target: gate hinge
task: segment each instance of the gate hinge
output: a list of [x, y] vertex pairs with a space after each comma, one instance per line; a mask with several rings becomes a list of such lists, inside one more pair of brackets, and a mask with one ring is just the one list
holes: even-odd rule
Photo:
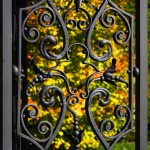
[[18, 76], [19, 72], [18, 67], [14, 65], [13, 66], [12, 70], [13, 72], [13, 76], [16, 78]]
[[139, 68], [135, 67], [133, 69], [133, 75], [134, 77], [138, 77], [140, 73]]
[[[17, 78], [19, 74], [19, 70], [17, 66], [13, 65], [12, 71], [14, 79], [15, 78], [16, 79]], [[25, 77], [24, 70], [22, 68], [21, 75], [21, 80]]]

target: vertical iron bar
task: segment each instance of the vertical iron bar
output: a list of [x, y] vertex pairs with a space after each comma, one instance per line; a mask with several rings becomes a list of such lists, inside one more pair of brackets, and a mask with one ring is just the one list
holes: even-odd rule
[[[2, 40], [3, 37], [2, 36], [3, 29], [2, 28], [2, 1], [0, 1], [0, 15], [1, 13], [0, 22], [0, 50], [1, 48], [0, 53], [0, 68], [2, 71], [3, 67], [3, 57], [2, 56], [3, 52], [1, 51], [3, 51]], [[3, 88], [2, 85], [3, 77], [2, 72], [1, 70], [0, 77], [0, 97], [2, 100], [2, 92]], [[3, 114], [2, 101], [0, 101], [0, 119], [2, 120], [3, 116], [2, 117]], [[2, 138], [3, 133], [2, 135], [3, 132], [3, 128], [2, 130], [3, 124], [2, 126], [2, 121], [0, 123], [0, 139], [3, 139]], [[3, 140], [1, 140], [0, 145], [1, 150], [2, 148], [3, 142], [1, 141]]]
[[[130, 22], [132, 33], [131, 34], [131, 38], [129, 42], [129, 49], [130, 47], [129, 52], [129, 67], [131, 70], [131, 72], [133, 72], [133, 58], [134, 54], [133, 53], [134, 51], [133, 44], [134, 46], [133, 42], [134, 44], [133, 40], [133, 36], [134, 34], [133, 29], [133, 25], [134, 23], [133, 18], [130, 18]], [[129, 84], [130, 82], [129, 89], [129, 106], [131, 110], [132, 115], [131, 120], [132, 120], [131, 123], [131, 127], [133, 130], [133, 106], [134, 108], [133, 103], [134, 103], [133, 100], [133, 95], [134, 91], [133, 86], [133, 74], [131, 73], [129, 76]]]
[[0, 88], [1, 94], [1, 98], [0, 103], [1, 111], [0, 113], [2, 114], [0, 120], [1, 118], [1, 129], [0, 129], [2, 133], [0, 145], [0, 149], [5, 150], [12, 150], [12, 1], [10, 0], [2, 0], [0, 1], [1, 13], [0, 21], [1, 27], [0, 41], [1, 53], [0, 59], [1, 61], [1, 76], [0, 74], [1, 80], [1, 84]]
[[[19, 47], [18, 62], [20, 74], [20, 77], [18, 79], [18, 88], [20, 88], [20, 84], [22, 88], [23, 89], [19, 89], [19, 92], [18, 105], [21, 98], [22, 100], [22, 106], [25, 106], [27, 103], [26, 86], [27, 88], [27, 44], [24, 40], [19, 37]], [[22, 138], [20, 138], [20, 149], [23, 150], [28, 150], [28, 141]], [[22, 21], [26, 16], [26, 14], [25, 13], [21, 14], [23, 13], [20, 14], [22, 15], [18, 14], [19, 16], [19, 34], [22, 34]], [[26, 2], [27, 4], [26, 0], [22, 0], [24, 1], [19, 1], [18, 4], [18, 8], [22, 8], [26, 7]], [[20, 120], [20, 114], [18, 116], [18, 117], [20, 131], [21, 133]], [[21, 113], [20, 111], [21, 109], [19, 105], [18, 108], [18, 113], [19, 113]], [[21, 80], [21, 74], [25, 75], [24, 76]], [[27, 126], [27, 117], [25, 120]], [[20, 44], [24, 45], [21, 48]], [[24, 130], [21, 131], [24, 133]]]
[[148, 57], [147, 48], [148, 50], [147, 41], [148, 34], [147, 27], [147, 20], [148, 4], [148, 0], [138, 0], [140, 1], [136, 1], [136, 64], [140, 71], [140, 75], [137, 77], [136, 82], [136, 149], [139, 150], [147, 150], [148, 148], [148, 138], [147, 115], [147, 108], [148, 104], [147, 97], [147, 84], [148, 64]]
[[[17, 66], [18, 68], [18, 44], [17, 40], [18, 41], [19, 32], [18, 28], [19, 29], [18, 18], [19, 2], [18, 0], [12, 0], [12, 7], [13, 11], [12, 12], [13, 18], [12, 22], [13, 26], [12, 24], [13, 30], [13, 54], [12, 52], [13, 59], [12, 64], [13, 62], [13, 66]], [[14, 76], [13, 74], [13, 92], [12, 90], [13, 94], [13, 98], [12, 96], [13, 102], [13, 106], [12, 104], [13, 112], [13, 116], [12, 120], [13, 118], [12, 124], [13, 122], [13, 129], [16, 129], [14, 130], [13, 131], [13, 140], [16, 142], [13, 142], [13, 149], [20, 149], [20, 145], [19, 136], [17, 134], [17, 109], [18, 107], [17, 102], [18, 86], [18, 79], [17, 81], [18, 75]]]

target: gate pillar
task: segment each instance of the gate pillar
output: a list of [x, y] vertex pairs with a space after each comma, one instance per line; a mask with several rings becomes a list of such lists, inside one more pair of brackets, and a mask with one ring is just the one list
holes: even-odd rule
[[148, 121], [147, 109], [148, 105], [147, 100], [147, 84], [148, 64], [148, 59], [147, 61], [148, 51], [147, 53], [148, 47], [147, 48], [148, 42], [148, 40], [147, 42], [148, 36], [147, 26], [148, 20], [147, 22], [148, 16], [147, 17], [148, 11], [148, 1], [146, 0], [138, 0], [140, 1], [136, 1], [136, 64], [140, 71], [140, 74], [137, 78], [136, 83], [136, 149], [143, 150], [147, 150], [148, 146], [148, 142], [147, 144], [148, 138], [148, 124], [147, 119]]
[[11, 150], [12, 148], [12, 1], [10, 0], [1, 0], [0, 3], [0, 62], [1, 60], [0, 67], [0, 71], [1, 69], [0, 76], [0, 121], [0, 140], [0, 149], [7, 150]]

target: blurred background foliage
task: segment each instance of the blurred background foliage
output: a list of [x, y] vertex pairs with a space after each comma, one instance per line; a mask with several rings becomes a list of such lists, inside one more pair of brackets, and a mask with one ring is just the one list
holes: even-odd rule
[[[129, 43], [123, 45], [119, 45], [114, 42], [113, 38], [113, 34], [120, 29], [124, 30], [124, 23], [117, 18], [119, 20], [113, 28], [106, 28], [102, 27], [98, 21], [96, 24], [97, 28], [93, 31], [92, 36], [92, 43], [91, 43], [93, 52], [97, 55], [102, 55], [102, 53], [106, 53], [107, 47], [106, 45], [105, 50], [100, 53], [98, 46], [99, 41], [103, 39], [108, 39], [112, 43], [113, 49], [113, 54], [111, 59], [103, 63], [96, 62], [89, 58], [87, 62], [92, 63], [103, 72], [94, 77], [97, 78], [103, 75], [102, 74], [111, 64], [112, 58], [116, 58], [117, 62], [116, 74], [122, 77], [126, 80], [128, 80], [128, 76], [126, 72], [128, 71], [128, 58], [129, 60], [128, 49]], [[45, 28], [40, 25], [37, 18], [34, 12], [29, 18], [27, 22], [27, 27], [34, 27], [39, 30], [41, 35], [40, 40], [35, 43], [28, 43], [27, 48], [28, 68], [28, 84], [30, 84], [37, 75], [36, 75], [32, 66], [30, 60], [33, 56], [37, 66], [46, 71], [48, 71], [54, 67], [60, 62], [57, 61], [50, 61], [41, 56], [39, 49], [39, 41], [44, 37], [48, 35], [53, 35], [57, 41], [57, 45], [50, 50], [55, 54], [59, 54], [64, 45], [63, 36], [63, 31], [59, 28], [57, 22], [54, 26]], [[111, 101], [109, 105], [103, 108], [99, 106], [96, 102], [92, 104], [92, 113], [94, 114], [94, 118], [97, 123], [106, 118], [109, 118], [115, 122], [115, 130], [109, 133], [106, 133], [106, 135], [115, 135], [122, 126], [124, 125], [125, 121], [124, 119], [119, 120], [115, 118], [114, 113], [114, 109], [116, 105], [123, 104], [128, 105], [128, 90], [123, 83], [117, 83], [117, 88], [114, 86], [107, 83], [93, 82], [90, 87], [90, 90], [94, 89], [98, 87], [105, 87], [111, 94]], [[83, 53], [83, 48], [80, 46], [73, 46], [69, 55], [71, 61], [62, 63], [56, 69], [65, 72], [69, 80], [70, 85], [70, 89], [77, 88], [77, 95], [79, 98], [81, 93], [85, 92], [85, 86], [86, 80], [95, 70], [90, 65], [86, 65], [82, 63], [82, 62], [85, 57], [85, 53]], [[38, 118], [33, 119], [29, 118], [28, 120], [28, 124], [30, 132], [37, 138], [45, 138], [45, 135], [38, 134], [36, 127], [37, 123], [43, 120], [47, 120], [51, 122], [54, 127], [57, 123], [57, 121], [61, 110], [58, 104], [57, 104], [51, 108], [43, 107], [39, 99], [37, 89], [34, 85], [29, 92], [33, 94], [27, 98], [30, 105], [31, 103], [35, 104], [39, 107], [39, 111]], [[79, 119], [79, 125], [80, 129], [85, 129], [83, 139], [80, 145], [81, 149], [98, 149], [100, 146], [100, 142], [95, 139], [95, 135], [91, 129], [86, 117], [85, 106], [85, 100], [80, 97], [79, 103], [71, 107], [76, 111], [78, 115]], [[52, 144], [53, 149], [71, 149], [71, 144], [68, 138], [67, 139], [62, 130], [66, 130], [72, 132], [73, 128], [73, 118], [71, 113], [67, 112], [66, 116], [61, 129], [58, 134], [56, 139]], [[84, 44], [84, 40], [86, 35], [86, 31], [80, 30], [76, 28], [73, 30], [68, 30], [69, 37], [70, 43], [79, 42]], [[40, 91], [44, 85], [54, 85], [60, 87], [64, 93], [65, 97], [67, 97], [68, 93], [66, 90], [66, 86], [63, 79], [56, 77], [49, 79], [39, 86], [38, 89]], [[112, 0], [119, 6], [124, 10], [135, 16], [135, 0]], [[72, 11], [67, 18], [79, 19], [78, 16], [79, 16], [86, 21], [88, 19], [86, 15], [80, 12]], [[83, 2], [82, 7], [88, 11], [91, 16], [95, 15], [96, 10], [95, 10], [84, 3]], [[54, 0], [56, 7], [62, 7], [69, 2], [68, 0]], [[98, 7], [102, 2], [102, 0], [89, 0], [94, 7]], [[126, 141], [134, 141], [134, 129], [133, 132], [127, 135], [125, 138]], [[62, 16], [66, 10], [59, 9], [59, 12]], [[149, 87], [148, 95], [149, 101], [150, 105], [150, 89]], [[148, 85], [150, 88], [150, 76], [148, 79]], [[74, 6], [74, 2], [68, 7], [70, 8]], [[35, 3], [40, 2], [37, 0], [31, 0]], [[27, 0], [29, 7], [31, 4], [29, 0]], [[149, 41], [149, 54], [150, 52], [150, 39]], [[150, 58], [149, 60], [149, 70], [150, 68]], [[39, 13], [44, 11], [41, 9]], [[150, 26], [149, 28], [149, 36], [150, 34]], [[61, 60], [65, 61], [65, 57]], [[149, 111], [149, 118], [150, 116], [150, 109]], [[150, 0], [149, 5], [150, 7]], [[150, 125], [150, 118], [149, 123]], [[150, 10], [149, 13], [150, 16]]]

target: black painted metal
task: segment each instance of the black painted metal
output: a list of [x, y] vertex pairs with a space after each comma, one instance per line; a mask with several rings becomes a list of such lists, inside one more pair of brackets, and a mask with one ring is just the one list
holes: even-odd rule
[[148, 35], [147, 28], [148, 20], [147, 22], [148, 16], [148, 1], [146, 0], [141, 0], [137, 2], [136, 3], [136, 19], [137, 17], [136, 24], [136, 64], [140, 71], [140, 75], [138, 77], [136, 81], [136, 149], [145, 150], [149, 149], [148, 148], [148, 124], [148, 119], [147, 114], [148, 108], [147, 88], [147, 84], [148, 64], [148, 56], [147, 58], [148, 52]]
[[[67, 111], [71, 112], [74, 118], [73, 133], [67, 131], [63, 131], [65, 136], [69, 138], [71, 143], [74, 145], [74, 149], [78, 150], [84, 134], [84, 130], [79, 128], [79, 118], [77, 113], [71, 108], [71, 104], [75, 104], [78, 103], [80, 98], [85, 99], [86, 103], [85, 110], [90, 125], [97, 138], [102, 144], [105, 149], [112, 149], [115, 144], [125, 135], [131, 131], [133, 126], [133, 75], [138, 76], [138, 68], [133, 69], [133, 16], [122, 10], [110, 0], [104, 0], [102, 4], [97, 9], [87, 1], [79, 0], [71, 0], [67, 7], [58, 8], [63, 9], [65, 12], [62, 17], [59, 13], [58, 9], [55, 5], [52, 0], [41, 0], [40, 2], [28, 7], [20, 8], [18, 16], [19, 39], [18, 56], [18, 68], [15, 66], [13, 67], [15, 79], [17, 77], [18, 84], [17, 107], [17, 133], [20, 140], [25, 139], [36, 146], [36, 148], [43, 150], [48, 150], [55, 139], [58, 132], [60, 130]], [[125, 125], [120, 129], [116, 135], [107, 137], [104, 133], [105, 131], [109, 132], [114, 129], [114, 122], [108, 118], [100, 121], [99, 126], [95, 121], [91, 109], [92, 102], [94, 97], [103, 95], [104, 99], [98, 103], [102, 107], [109, 105], [111, 96], [109, 91], [105, 87], [101, 87], [91, 90], [89, 88], [92, 82], [101, 81], [117, 86], [117, 82], [120, 82], [126, 85], [129, 90], [129, 105], [125, 105], [121, 104], [115, 108], [114, 115], [117, 119], [124, 118], [126, 121]], [[113, 75], [115, 72], [117, 58], [112, 58], [113, 50], [112, 43], [106, 39], [100, 40], [98, 47], [103, 48], [106, 44], [108, 47], [108, 52], [100, 56], [96, 56], [92, 50], [91, 42], [92, 38], [92, 34], [95, 28], [96, 23], [99, 19], [101, 25], [106, 28], [112, 28], [115, 24], [115, 17], [117, 16], [124, 22], [126, 30], [124, 31], [117, 31], [114, 35], [114, 43], [122, 45], [129, 43], [129, 72], [128, 70], [129, 82], [118, 76]], [[61, 110], [58, 121], [55, 127], [47, 120], [38, 122], [38, 133], [42, 135], [47, 135], [47, 129], [49, 129], [49, 133], [47, 137], [42, 139], [35, 137], [29, 130], [26, 123], [28, 118], [35, 118], [38, 116], [39, 110], [38, 106], [34, 104], [27, 104], [27, 97], [31, 96], [30, 90], [35, 87], [43, 83], [47, 80], [54, 77], [58, 77], [62, 79], [66, 85], [66, 89], [69, 96], [65, 96], [61, 88], [54, 85], [47, 85], [42, 87], [38, 92], [41, 103], [44, 107], [53, 107], [57, 101], [56, 96], [58, 96], [60, 100], [59, 102]], [[57, 69], [57, 66], [66, 61], [70, 61], [70, 55], [71, 49], [75, 46], [79, 46], [84, 49], [85, 59], [81, 62], [84, 64], [89, 65], [95, 69], [95, 73], [88, 77], [86, 81], [86, 88], [84, 93], [80, 93], [80, 97], [76, 96], [77, 88], [71, 89], [69, 81], [65, 73]], [[33, 56], [30, 60], [30, 64], [34, 69], [36, 77], [27, 86], [26, 76], [27, 72], [26, 63], [26, 48], [25, 44], [32, 43], [36, 43], [39, 42], [39, 49], [41, 56], [50, 61], [59, 61], [56, 66], [48, 71], [41, 69], [36, 63]], [[46, 28], [54, 25], [58, 22], [58, 27], [63, 33], [63, 43], [64, 45], [60, 53], [56, 55], [46, 50], [46, 42], [49, 41], [51, 46], [52, 47], [56, 46], [58, 41], [53, 35], [48, 35], [41, 37], [39, 29], [34, 27], [28, 27], [27, 22], [32, 13], [37, 14], [38, 23], [41, 27]], [[69, 40], [68, 30], [73, 30], [76, 28], [86, 32], [85, 43], [72, 43]], [[92, 79], [95, 75], [101, 72], [97, 66], [92, 63], [87, 62], [88, 57], [89, 58], [100, 63], [105, 62], [111, 59], [113, 64], [105, 71], [101, 77]], [[81, 20], [77, 21], [74, 19], [67, 20], [68, 13], [73, 10], [84, 12], [88, 19], [87, 21]], [[93, 18], [86, 9], [82, 8], [83, 3], [87, 4], [97, 10], [96, 14]], [[110, 9], [115, 14], [105, 16]], [[40, 9], [45, 10], [39, 16], [38, 12]], [[74, 7], [70, 8], [71, 3], [75, 3]], [[143, 56], [139, 58], [143, 60]], [[28, 148], [23, 146], [25, 150]], [[50, 98], [50, 101], [45, 100]], [[62, 61], [63, 58], [67, 59]], [[20, 103], [23, 101], [22, 106]], [[145, 104], [143, 108], [146, 108]], [[31, 110], [28, 110], [29, 106]], [[71, 25], [71, 27], [67, 25]], [[137, 66], [141, 69], [141, 67]]]

